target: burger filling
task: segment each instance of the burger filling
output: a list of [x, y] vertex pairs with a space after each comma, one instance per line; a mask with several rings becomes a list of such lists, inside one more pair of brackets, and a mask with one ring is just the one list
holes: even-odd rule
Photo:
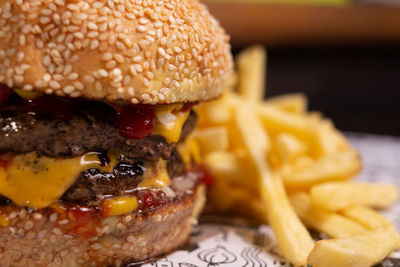
[[97, 210], [106, 216], [117, 215], [131, 211], [146, 213], [146, 209], [153, 208], [178, 198], [194, 188], [200, 176], [191, 171], [193, 164], [184, 140], [195, 127], [197, 116], [191, 109], [191, 105], [181, 104], [152, 106], [148, 105], [121, 105], [117, 103], [110, 104], [80, 99], [69, 99], [13, 90], [1, 85], [0, 91], [0, 201], [2, 205], [14, 205], [33, 208], [47, 208], [56, 205], [82, 205]]

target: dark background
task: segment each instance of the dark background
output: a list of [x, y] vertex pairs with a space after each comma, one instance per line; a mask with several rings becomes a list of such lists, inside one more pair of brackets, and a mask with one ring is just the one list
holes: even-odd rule
[[374, 1], [381, 4], [366, 4], [367, 1], [349, 1], [344, 5], [255, 3], [249, 1], [229, 2], [208, 1], [209, 10], [216, 16], [231, 38], [231, 43], [235, 54], [245, 47], [255, 44], [263, 44], [267, 49], [267, 81], [266, 96], [295, 92], [302, 92], [307, 95], [310, 109], [320, 111], [333, 120], [336, 126], [341, 130], [392, 135], [400, 135], [400, 5], [385, 4], [381, 1]]
[[393, 46], [383, 45], [370, 47], [303, 47], [299, 48], [291, 47], [272, 47], [268, 49], [268, 63], [266, 96], [295, 92], [303, 92], [308, 96], [310, 109], [322, 111], [328, 117], [332, 118], [338, 128], [342, 130], [395, 135], [400, 135], [400, 46]]

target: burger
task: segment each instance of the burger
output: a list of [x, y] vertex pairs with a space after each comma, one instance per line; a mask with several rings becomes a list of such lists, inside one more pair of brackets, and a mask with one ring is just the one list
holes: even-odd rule
[[231, 72], [232, 62], [228, 37], [205, 7], [196, 0], [12, 0], [0, 0], [0, 266], [120, 266], [149, 259], [174, 250], [186, 241], [204, 203], [204, 180], [207, 176], [195, 159], [195, 149], [187, 137], [196, 125], [196, 115], [191, 108], [197, 103], [218, 97]]

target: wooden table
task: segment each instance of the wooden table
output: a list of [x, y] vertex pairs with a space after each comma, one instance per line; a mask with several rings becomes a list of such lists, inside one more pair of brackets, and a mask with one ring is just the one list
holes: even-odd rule
[[233, 46], [242, 46], [255, 43], [261, 43], [274, 46], [311, 45], [340, 45], [368, 43], [400, 43], [400, 7], [392, 6], [361, 4], [335, 5], [278, 4], [234, 2], [214, 2], [206, 2], [211, 13], [216, 17], [231, 36]]

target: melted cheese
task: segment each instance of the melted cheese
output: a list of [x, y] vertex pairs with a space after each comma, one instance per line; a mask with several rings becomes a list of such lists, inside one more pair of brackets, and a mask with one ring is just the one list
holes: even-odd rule
[[100, 162], [96, 153], [88, 153], [81, 157], [62, 159], [49, 158], [44, 156], [40, 156], [35, 152], [19, 155], [14, 157], [13, 162], [8, 169], [0, 168], [0, 194], [10, 199], [18, 206], [25, 206], [35, 208], [41, 208], [46, 207], [61, 197], [69, 187], [71, 187], [81, 172], [90, 168], [97, 168], [102, 171], [109, 172], [113, 169], [113, 166], [116, 162], [116, 157], [110, 157], [113, 162], [106, 167], [100, 167]]
[[[11, 165], [7, 168], [0, 168], [0, 194], [10, 199], [17, 205], [22, 207], [41, 208], [47, 207], [58, 200], [75, 182], [81, 172], [91, 168], [96, 168], [103, 172], [111, 172], [116, 165], [120, 154], [118, 151], [111, 151], [108, 155], [111, 161], [107, 166], [101, 166], [97, 152], [88, 153], [80, 157], [68, 158], [51, 158], [39, 155], [35, 152], [15, 156]], [[138, 186], [144, 188], [158, 188], [170, 185], [170, 180], [166, 168], [166, 160], [160, 160], [153, 165], [146, 166], [147, 171], [144, 174], [144, 178]], [[126, 201], [112, 211], [113, 214], [123, 212], [127, 209], [133, 209], [133, 202]], [[5, 223], [0, 216], [0, 226]]]
[[200, 149], [199, 145], [194, 138], [190, 135], [185, 141], [185, 142], [178, 144], [177, 148], [180, 155], [185, 164], [189, 166], [191, 165], [193, 161], [199, 163], [201, 162]]
[[133, 196], [127, 196], [123, 197], [116, 197], [104, 200], [101, 205], [102, 211], [102, 215], [106, 217], [109, 216], [117, 216], [133, 211], [137, 208], [138, 204], [137, 198]]
[[170, 180], [166, 167], [166, 161], [164, 160], [159, 160], [155, 167], [150, 169], [152, 170], [152, 171], [146, 174], [144, 178], [138, 186], [140, 188], [159, 188], [167, 186], [171, 185], [170, 184]]
[[160, 135], [165, 137], [168, 142], [178, 142], [182, 129], [184, 123], [190, 114], [190, 110], [184, 111], [180, 111], [182, 104], [172, 104], [170, 105], [158, 106], [156, 110], [156, 115], [157, 119], [153, 133], [155, 135]]

